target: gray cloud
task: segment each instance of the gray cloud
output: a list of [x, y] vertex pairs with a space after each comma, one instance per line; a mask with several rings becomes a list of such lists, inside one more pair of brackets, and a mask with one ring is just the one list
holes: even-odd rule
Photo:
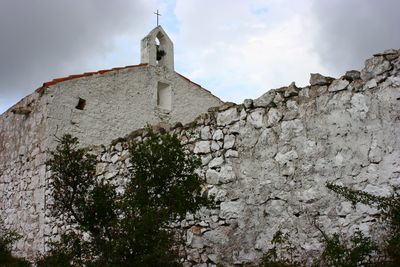
[[123, 34], [136, 35], [139, 40], [140, 28], [148, 28], [150, 22], [152, 9], [150, 5], [155, 1], [101, 0], [71, 0], [67, 1], [37, 0], [22, 1], [18, 0], [1, 0], [0, 5], [0, 102], [6, 99], [17, 99], [31, 92], [47, 80], [60, 76], [72, 74], [77, 71], [87, 70], [93, 63], [93, 58], [99, 58], [112, 48], [114, 38]]
[[325, 1], [315, 0], [312, 11], [315, 18], [316, 36], [315, 34], [314, 46], [321, 59], [321, 64], [325, 66], [337, 75], [351, 68], [358, 68], [362, 67], [365, 59], [370, 57], [375, 53], [380, 52], [389, 48], [400, 48], [400, 17], [398, 13], [400, 9], [400, 1], [396, 0], [335, 0]]
[[[170, 10], [161, 18], [163, 22], [172, 18], [171, 26], [177, 28], [170, 33], [175, 43], [177, 69], [212, 90], [225, 100], [236, 101], [249, 97], [255, 97], [266, 89], [284, 85], [294, 80], [302, 85], [308, 82], [308, 72], [318, 72], [336, 76], [351, 68], [359, 69], [367, 57], [388, 48], [400, 48], [400, 17], [397, 13], [400, 8], [400, 0], [301, 0], [297, 1], [263, 0], [243, 1], [179, 0], [175, 1], [159, 0], [27, 0], [0, 0], [0, 112], [50, 79], [109, 67], [138, 63], [127, 51], [126, 39], [132, 42], [132, 56], [139, 52], [138, 42], [154, 25], [153, 10], [157, 8]], [[123, 45], [115, 45], [122, 37]]]

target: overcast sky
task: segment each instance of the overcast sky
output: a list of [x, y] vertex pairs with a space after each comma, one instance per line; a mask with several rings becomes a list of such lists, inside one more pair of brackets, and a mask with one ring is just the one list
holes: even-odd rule
[[287, 85], [294, 80], [298, 86], [308, 85], [309, 73], [316, 72], [336, 77], [342, 75], [346, 70], [363, 68], [364, 60], [376, 53], [389, 48], [400, 48], [400, 1], [395, 0], [185, 0], [56, 0], [0, 0], [0, 114], [26, 95], [31, 93], [45, 82], [57, 77], [140, 63], [140, 40], [155, 26], [156, 19], [152, 12], [159, 8], [161, 24], [174, 42], [176, 70], [211, 91], [223, 100], [240, 103], [246, 98], [255, 98], [270, 89]]

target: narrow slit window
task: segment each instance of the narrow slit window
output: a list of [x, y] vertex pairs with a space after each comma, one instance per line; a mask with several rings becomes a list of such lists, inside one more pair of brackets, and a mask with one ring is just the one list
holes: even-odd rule
[[78, 103], [76, 107], [76, 109], [83, 110], [84, 110], [86, 104], [86, 100], [81, 98], [79, 98]]
[[166, 110], [171, 110], [172, 108], [171, 90], [171, 86], [168, 84], [160, 82], [158, 82], [157, 89], [157, 103], [158, 107], [159, 107]]

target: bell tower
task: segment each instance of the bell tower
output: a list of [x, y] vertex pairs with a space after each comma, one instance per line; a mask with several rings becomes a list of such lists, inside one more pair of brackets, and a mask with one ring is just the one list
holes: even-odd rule
[[141, 41], [141, 63], [146, 63], [153, 66], [162, 66], [174, 72], [174, 65], [173, 44], [171, 40], [161, 26], [157, 26], [145, 37]]

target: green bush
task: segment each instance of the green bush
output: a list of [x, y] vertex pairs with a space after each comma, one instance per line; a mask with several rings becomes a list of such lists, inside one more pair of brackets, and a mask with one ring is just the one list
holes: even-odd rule
[[382, 221], [387, 230], [386, 236], [383, 236], [383, 247], [380, 252], [380, 260], [374, 263], [375, 265], [382, 266], [400, 266], [400, 197], [397, 193], [389, 197], [383, 197], [377, 196], [358, 190], [351, 189], [343, 186], [328, 183], [327, 187], [331, 190], [342, 196], [354, 204], [359, 203], [376, 206], [380, 210], [382, 217]]
[[[324, 245], [324, 248], [320, 257], [306, 260], [309, 262], [313, 262], [315, 266], [349, 267], [366, 266], [372, 266], [391, 267], [400, 266], [400, 199], [399, 195], [394, 195], [390, 197], [383, 197], [375, 196], [365, 192], [351, 189], [346, 187], [328, 183], [326, 187], [342, 196], [354, 204], [359, 203], [376, 206], [381, 211], [382, 219], [382, 223], [386, 226], [387, 232], [383, 237], [383, 247], [379, 247], [370, 237], [365, 237], [361, 231], [356, 231], [353, 235], [346, 239], [337, 234], [329, 236], [314, 222], [314, 226], [322, 233]], [[295, 248], [289, 241], [289, 236], [285, 235], [279, 230], [274, 236], [271, 242], [274, 246], [263, 257], [259, 265], [261, 267], [280, 267], [305, 266], [305, 264], [286, 257], [292, 254]]]
[[295, 261], [290, 257], [288, 258], [281, 254], [283, 252], [287, 254], [286, 256], [291, 255], [295, 251], [295, 247], [294, 247], [289, 240], [289, 235], [282, 232], [282, 231], [278, 230], [274, 235], [270, 243], [274, 246], [263, 256], [259, 265], [261, 267], [293, 267], [301, 265], [299, 262]]
[[0, 220], [0, 266], [11, 267], [21, 267], [30, 266], [29, 262], [28, 262], [23, 259], [18, 258], [13, 256], [11, 253], [11, 247], [13, 243], [21, 238], [21, 236], [14, 231], [6, 229], [2, 220]]
[[68, 218], [67, 223], [75, 225], [77, 229], [63, 232], [60, 241], [52, 244], [52, 252], [38, 262], [40, 266], [114, 266], [179, 266], [178, 248], [180, 244], [169, 227], [170, 222], [175, 220], [189, 212], [194, 212], [202, 206], [207, 206], [212, 204], [207, 198], [201, 195], [202, 180], [195, 172], [200, 165], [200, 159], [186, 152], [176, 135], [162, 134], [155, 133], [148, 127], [148, 137], [143, 141], [130, 146], [131, 164], [129, 180], [123, 193], [117, 194], [114, 186], [107, 181], [97, 179], [95, 172], [96, 161], [95, 157], [78, 148], [78, 140], [67, 134], [60, 141], [55, 151], [51, 152], [51, 158], [47, 163], [52, 173], [54, 205], [52, 207], [52, 216]]
[[375, 262], [372, 262], [372, 256], [378, 252], [377, 247], [371, 240], [371, 238], [364, 236], [361, 231], [357, 231], [347, 240], [342, 239], [339, 234], [335, 234], [331, 237], [325, 237], [325, 247], [318, 265], [321, 266], [338, 266], [342, 267], [365, 266], [370, 266]]

